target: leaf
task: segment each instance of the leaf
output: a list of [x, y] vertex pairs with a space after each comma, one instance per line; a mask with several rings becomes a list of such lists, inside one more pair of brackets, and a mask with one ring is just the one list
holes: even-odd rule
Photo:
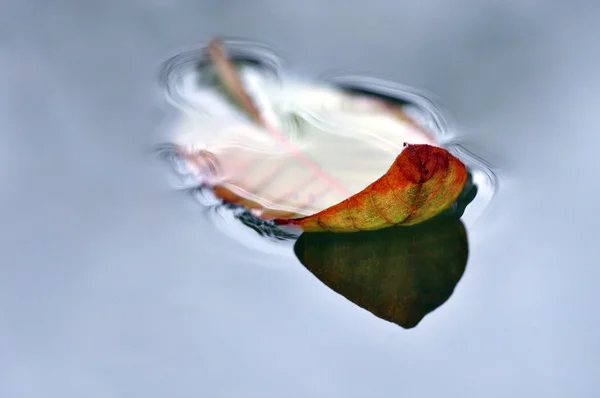
[[[280, 218], [290, 219], [310, 216], [331, 207], [360, 192], [383, 175], [403, 149], [402, 143], [438, 145], [432, 134], [405, 114], [402, 108], [372, 95], [352, 94], [334, 85], [304, 80], [282, 73], [276, 78], [252, 63], [241, 63], [227, 57], [222, 43], [213, 40], [205, 52], [212, 61], [207, 67], [193, 70], [180, 80], [186, 82], [170, 90], [179, 92], [187, 100], [174, 127], [173, 141], [190, 174], [199, 185], [212, 187], [216, 196], [226, 202], [243, 206], [265, 220]], [[217, 87], [193, 74], [217, 74]], [[198, 80], [207, 84], [198, 86]]]
[[463, 163], [444, 149], [428, 145], [412, 145], [408, 144], [387, 172], [379, 179], [357, 194], [331, 207], [311, 216], [295, 219], [276, 219], [275, 224], [296, 226], [307, 232], [328, 231], [343, 232], [370, 231], [396, 225], [414, 225], [435, 216], [452, 205], [462, 191], [467, 178], [467, 172]]
[[318, 233], [303, 233], [295, 243], [294, 250], [300, 262], [323, 283], [334, 291], [378, 317], [394, 323], [404, 328], [414, 328], [428, 314], [443, 304], [452, 294], [466, 267], [468, 256], [468, 243], [466, 231], [461, 221], [454, 216], [441, 215], [422, 223], [408, 227], [392, 227], [373, 232], [360, 232], [352, 234]]

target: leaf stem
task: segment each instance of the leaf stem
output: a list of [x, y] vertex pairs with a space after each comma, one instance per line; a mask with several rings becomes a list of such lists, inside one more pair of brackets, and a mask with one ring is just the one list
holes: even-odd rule
[[227, 57], [222, 43], [220, 39], [214, 38], [208, 43], [207, 53], [209, 58], [213, 64], [217, 74], [231, 94], [254, 121], [272, 134], [274, 138], [290, 151], [295, 157], [315, 175], [325, 181], [333, 188], [339, 191], [346, 197], [351, 195], [344, 187], [318, 167], [316, 163], [312, 161], [296, 147], [288, 141], [282, 133], [265, 121], [256, 105], [243, 87], [243, 84], [234, 66]]
[[234, 66], [227, 57], [221, 41], [217, 38], [210, 40], [207, 50], [208, 56], [214, 66], [218, 76], [222, 81], [233, 97], [239, 102], [242, 107], [254, 121], [262, 126], [265, 126], [261, 117], [260, 112], [244, 88], [241, 80]]

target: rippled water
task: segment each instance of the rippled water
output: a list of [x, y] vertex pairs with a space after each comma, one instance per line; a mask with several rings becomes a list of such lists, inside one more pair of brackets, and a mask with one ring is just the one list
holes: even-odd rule
[[[460, 134], [449, 127], [440, 109], [428, 94], [400, 84], [364, 75], [337, 75], [329, 73], [310, 83], [314, 86], [329, 84], [342, 89], [352, 95], [365, 95], [382, 100], [391, 105], [398, 105], [411, 117], [432, 134], [438, 143], [460, 158], [469, 169], [477, 189], [477, 197], [468, 207], [462, 219], [471, 228], [490, 203], [498, 186], [498, 177], [489, 163], [469, 151], [461, 141]], [[175, 144], [164, 144], [159, 147], [160, 154], [173, 168], [185, 192], [190, 193], [206, 210], [203, 215], [220, 231], [234, 238], [238, 243], [269, 254], [291, 255], [290, 248], [284, 241], [296, 239], [300, 234], [275, 226], [272, 222], [261, 220], [242, 207], [226, 203], [213, 195], [211, 186], [205, 183], [209, 170], [200, 171], [204, 176], [190, 173], [191, 165], [179, 155]], [[215, 84], [204, 46], [175, 55], [165, 62], [160, 73], [167, 100], [174, 108], [183, 113], [199, 112], [210, 116], [213, 112], [222, 112], [205, 107], [210, 103], [196, 103], [196, 98], [202, 98], [208, 84]], [[285, 74], [283, 59], [263, 44], [244, 40], [229, 40], [223, 41], [230, 60], [238, 67], [251, 66], [263, 74], [273, 75], [280, 82]], [[283, 129], [293, 142], [295, 131], [294, 126], [286, 125]], [[313, 123], [327, 123], [327, 108], [323, 108], [323, 115]], [[315, 92], [313, 101], [322, 101]], [[332, 124], [331, 130], [343, 129]], [[167, 130], [167, 135], [175, 134]], [[322, 108], [328, 104], [324, 102]]]
[[[600, 388], [597, 308], [600, 248], [597, 242], [597, 189], [598, 105], [600, 101], [599, 4], [588, 0], [511, 2], [466, 0], [421, 2], [228, 1], [107, 1], [99, 2], [29, 0], [5, 3], [0, 18], [0, 154], [0, 397], [15, 397], [329, 397], [596, 397]], [[384, 321], [333, 291], [297, 260], [307, 250], [292, 239], [276, 239], [274, 230], [241, 209], [231, 209], [171, 172], [166, 162], [157, 160], [156, 146], [169, 140], [171, 125], [189, 91], [172, 91], [168, 102], [164, 87], [196, 89], [187, 72], [198, 60], [200, 44], [220, 34], [254, 39], [251, 44], [239, 39], [236, 51], [250, 59], [263, 61], [271, 72], [313, 81], [331, 79], [412, 103], [413, 114], [445, 136], [445, 145], [472, 166], [479, 191], [464, 216], [469, 242], [469, 261], [450, 299], [410, 331]], [[157, 81], [157, 70], [173, 55], [172, 69]], [[407, 247], [388, 245], [397, 254]], [[391, 81], [408, 85], [389, 87]]]

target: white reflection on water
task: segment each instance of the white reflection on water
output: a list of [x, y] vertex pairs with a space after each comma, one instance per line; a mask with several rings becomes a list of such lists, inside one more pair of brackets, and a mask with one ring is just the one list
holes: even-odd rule
[[[405, 140], [414, 143], [427, 143], [445, 147], [469, 167], [479, 192], [462, 217], [470, 229], [489, 205], [498, 187], [497, 177], [491, 166], [468, 150], [457, 132], [450, 129], [441, 109], [431, 99], [431, 95], [396, 83], [364, 75], [350, 74], [328, 74], [313, 82], [284, 74], [282, 59], [262, 44], [243, 40], [229, 40], [224, 42], [229, 57], [240, 73], [244, 86], [267, 119], [285, 133], [285, 138], [301, 151], [312, 145], [302, 140], [302, 126], [311, 125], [321, 134], [331, 134], [333, 144], [321, 150], [343, 152], [348, 138], [389, 154], [388, 158], [374, 155], [364, 162], [371, 168], [376, 160], [382, 163], [380, 169], [352, 187], [346, 194], [355, 194], [383, 174], [400, 151]], [[265, 170], [258, 172], [270, 176], [268, 169], [277, 170], [283, 156], [289, 154], [287, 148], [272, 144], [269, 137], [261, 137], [260, 127], [247, 122], [245, 115], [231, 102], [226, 93], [214, 89], [215, 76], [203, 47], [181, 53], [166, 61], [160, 74], [168, 102], [187, 120], [198, 121], [203, 130], [199, 141], [198, 124], [174, 124], [169, 132], [175, 141], [160, 148], [179, 176], [179, 188], [191, 193], [206, 208], [205, 215], [218, 230], [245, 245], [271, 254], [290, 256], [288, 240], [296, 238], [298, 233], [288, 232], [254, 216], [262, 214], [257, 210], [247, 211], [240, 207], [226, 204], [212, 193], [212, 186], [225, 185], [240, 174], [221, 174], [223, 163], [233, 164], [238, 171], [249, 150], [255, 160], [276, 155], [276, 163], [268, 163]], [[313, 214], [346, 198], [333, 195], [318, 206], [307, 210], [298, 204], [281, 208], [302, 215]], [[203, 151], [213, 154], [221, 149], [230, 150], [235, 147], [241, 151], [228, 156], [202, 157], [200, 162], [186, 157], [181, 151]], [[410, 118], [406, 124], [396, 117], [385, 119], [368, 118], [379, 109], [384, 109], [390, 116], [392, 107], [398, 107]], [[246, 198], [275, 207], [264, 193], [254, 194], [234, 186], [232, 191]], [[289, 115], [300, 115], [299, 121], [291, 117], [281, 117], [282, 109]], [[347, 179], [353, 182], [359, 178], [355, 170]], [[274, 89], [268, 78], [284, 84]], [[246, 141], [236, 135], [248, 129]], [[291, 87], [293, 98], [281, 88]], [[337, 117], [341, 108], [344, 112], [341, 117]], [[382, 122], [374, 127], [373, 120]], [[304, 177], [295, 176], [298, 181]]]

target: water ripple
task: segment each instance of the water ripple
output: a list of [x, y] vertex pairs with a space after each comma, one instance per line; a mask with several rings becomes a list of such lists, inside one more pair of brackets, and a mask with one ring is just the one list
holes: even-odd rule
[[[329, 74], [316, 81], [341, 88], [347, 92], [377, 97], [393, 105], [400, 105], [415, 121], [434, 133], [437, 141], [465, 163], [470, 170], [477, 189], [477, 196], [464, 213], [464, 219], [467, 226], [472, 226], [489, 205], [498, 188], [498, 178], [492, 166], [468, 150], [450, 130], [439, 106], [431, 99], [431, 95], [407, 86], [377, 78], [358, 74]], [[179, 189], [187, 193], [204, 207], [204, 214], [218, 230], [249, 247], [273, 254], [289, 255], [289, 243], [298, 237], [299, 233], [275, 226], [272, 222], [261, 220], [248, 211], [238, 206], [224, 203], [214, 196], [211, 189], [205, 185], [197, 175], [193, 175], [173, 144], [162, 144], [157, 149], [160, 157], [166, 161], [179, 179]], [[201, 71], [209, 65], [205, 47], [180, 52], [166, 61], [160, 71], [160, 79], [168, 102], [177, 109], [184, 112], [209, 112], [205, 109], [193, 109], [189, 101], [203, 84]], [[227, 39], [223, 42], [229, 57], [234, 64], [255, 67], [263, 73], [269, 73], [278, 80], [282, 78], [282, 60], [263, 44], [244, 40]], [[292, 125], [298, 122], [290, 120], [284, 122]], [[199, 172], [210, 173], [206, 164], [206, 169]]]

